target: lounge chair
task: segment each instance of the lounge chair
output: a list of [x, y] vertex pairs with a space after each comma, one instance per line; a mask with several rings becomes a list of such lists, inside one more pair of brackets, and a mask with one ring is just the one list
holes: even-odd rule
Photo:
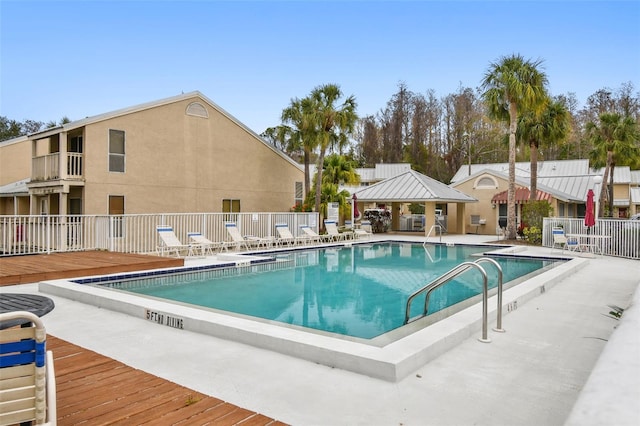
[[580, 244], [579, 238], [574, 236], [567, 236], [566, 238], [567, 240], [565, 245], [563, 249], [565, 249], [569, 251], [582, 251], [584, 247]]
[[371, 223], [368, 221], [362, 221], [361, 224], [360, 228], [355, 229], [354, 232], [354, 237], [357, 238], [371, 238], [373, 234], [372, 232]]
[[217, 243], [210, 240], [198, 232], [188, 232], [188, 238], [195, 243], [196, 247], [200, 249], [203, 256], [214, 255], [216, 251], [227, 250], [227, 245], [222, 242]]
[[333, 238], [330, 235], [326, 234], [321, 235], [315, 232], [310, 226], [305, 224], [306, 225], [300, 225], [300, 228], [310, 243], [319, 243], [329, 241]]
[[237, 249], [242, 249], [249, 250], [249, 245], [247, 241], [240, 233], [235, 223], [226, 223], [225, 228], [228, 234], [231, 238], [231, 242], [228, 243], [228, 246]]
[[278, 236], [276, 239], [276, 244], [282, 245], [293, 246], [299, 242], [301, 242], [301, 240], [295, 237], [291, 232], [287, 224], [276, 224], [275, 226]]
[[268, 247], [272, 245], [274, 241], [273, 238], [262, 238], [254, 236], [242, 236], [240, 232], [235, 223], [230, 222], [225, 224], [225, 227], [228, 233], [232, 240], [228, 245], [235, 248], [248, 250], [252, 248], [257, 248], [261, 246]]
[[553, 227], [552, 230], [553, 242], [552, 249], [559, 248], [563, 250], [564, 250], [567, 243], [567, 237], [565, 236], [564, 229], [559, 227]]
[[15, 311], [0, 314], [0, 321], [10, 321], [18, 319], [27, 319], [32, 325], [28, 327], [16, 327], [0, 330], [0, 385], [1, 397], [0, 424], [20, 424], [29, 423], [49, 425], [55, 425], [57, 420], [56, 387], [53, 356], [51, 351], [46, 351], [46, 331], [41, 319], [32, 313], [24, 311]]
[[559, 248], [563, 250], [574, 251], [580, 251], [581, 249], [580, 243], [578, 238], [573, 236], [569, 237], [564, 233], [564, 229], [559, 227], [553, 227], [552, 230], [553, 242], [552, 249]]
[[157, 251], [160, 256], [167, 254], [175, 253], [178, 258], [182, 252], [187, 252], [187, 256], [193, 256], [194, 254], [192, 245], [182, 243], [175, 234], [172, 227], [165, 225], [158, 225], [156, 228], [159, 236], [160, 236], [162, 244], [157, 246]]
[[329, 220], [325, 220], [324, 222], [327, 232], [331, 237], [332, 241], [344, 241], [353, 234], [350, 232], [340, 232], [335, 221]]

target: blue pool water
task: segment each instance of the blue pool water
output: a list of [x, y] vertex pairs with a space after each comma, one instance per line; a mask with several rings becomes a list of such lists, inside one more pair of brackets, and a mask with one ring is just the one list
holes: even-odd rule
[[[373, 338], [403, 325], [407, 299], [415, 291], [462, 262], [477, 259], [477, 254], [486, 251], [487, 247], [430, 245], [393, 242], [295, 251], [275, 255], [276, 262], [243, 268], [229, 268], [151, 278], [102, 283], [101, 285], [137, 293], [325, 331], [367, 339]], [[482, 293], [482, 277], [478, 271], [472, 269], [433, 292], [430, 298], [429, 313], [435, 312]], [[555, 263], [549, 259], [499, 257], [493, 257], [502, 266], [505, 283]], [[490, 287], [497, 285], [497, 269], [488, 264], [484, 266], [488, 274]], [[424, 297], [413, 302], [411, 316], [419, 315], [424, 303]]]

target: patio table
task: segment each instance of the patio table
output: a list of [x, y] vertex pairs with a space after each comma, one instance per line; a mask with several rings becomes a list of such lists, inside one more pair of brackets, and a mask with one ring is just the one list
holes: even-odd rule
[[604, 241], [612, 237], [607, 235], [589, 234], [567, 234], [567, 237], [577, 238], [579, 247], [580, 249], [584, 248], [588, 252], [595, 254], [597, 250], [601, 256], [603, 253], [602, 244], [603, 246]]
[[[44, 296], [30, 294], [12, 293], [2, 293], [0, 296], [0, 313], [19, 311], [27, 311], [41, 317], [54, 309], [55, 305], [52, 299]], [[15, 319], [0, 322], [0, 329], [10, 328], [19, 325], [26, 325], [30, 323], [25, 319]]]

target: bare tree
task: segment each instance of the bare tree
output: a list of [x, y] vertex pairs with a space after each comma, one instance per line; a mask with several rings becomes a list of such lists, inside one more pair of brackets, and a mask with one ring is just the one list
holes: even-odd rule
[[372, 116], [368, 116], [361, 120], [362, 127], [361, 144], [362, 148], [361, 153], [363, 164], [368, 167], [374, 167], [376, 163], [380, 162], [382, 158], [381, 154], [380, 131], [374, 117]]

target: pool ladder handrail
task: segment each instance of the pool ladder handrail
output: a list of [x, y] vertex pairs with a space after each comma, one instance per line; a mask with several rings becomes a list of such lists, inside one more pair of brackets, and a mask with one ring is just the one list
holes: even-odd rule
[[428, 238], [430, 237], [431, 233], [434, 229], [434, 228], [438, 228], [440, 229], [439, 236], [440, 237], [439, 240], [441, 243], [442, 239], [442, 226], [438, 224], [433, 224], [435, 225], [432, 225], [425, 239], [425, 241], [423, 244], [423, 246], [428, 243], [427, 242]]
[[503, 287], [503, 271], [501, 265], [494, 259], [488, 257], [484, 257], [475, 261], [475, 263], [479, 263], [486, 262], [490, 263], [495, 266], [498, 273], [497, 292], [497, 310], [496, 327], [492, 328], [493, 331], [498, 332], [506, 332], [502, 327], [502, 309]]
[[[483, 279], [483, 306], [482, 335], [479, 341], [487, 343], [490, 342], [487, 329], [488, 315], [488, 280], [486, 270], [478, 263], [488, 262], [494, 265], [498, 271], [498, 300], [497, 325], [494, 331], [503, 332], [502, 325], [502, 273], [502, 269], [496, 260], [484, 257], [472, 262], [464, 262], [458, 265], [433, 281], [410, 295], [406, 304], [405, 318], [404, 325], [428, 315], [428, 306], [431, 292], [461, 274], [472, 268], [476, 268], [482, 275]], [[416, 297], [426, 291], [424, 308], [422, 315], [409, 319], [411, 304]]]
[[[442, 260], [442, 256], [441, 253], [437, 259], [438, 260], [434, 260], [429, 251], [429, 249], [427, 245], [427, 242], [423, 243], [423, 249], [424, 249], [427, 256], [431, 263], [435, 263], [440, 261]], [[434, 246], [436, 248], [436, 252], [439, 246]]]

